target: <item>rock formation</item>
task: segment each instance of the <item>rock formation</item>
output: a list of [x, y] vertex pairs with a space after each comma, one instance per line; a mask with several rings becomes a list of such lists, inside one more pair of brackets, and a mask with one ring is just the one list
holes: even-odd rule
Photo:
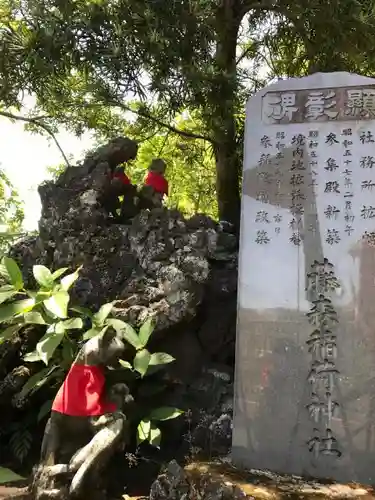
[[[13, 247], [10, 254], [21, 265], [27, 285], [33, 286], [32, 268], [33, 264], [42, 264], [54, 270], [65, 266], [73, 270], [82, 265], [82, 271], [71, 292], [72, 302], [95, 309], [105, 302], [115, 301], [114, 315], [137, 327], [151, 316], [156, 320], [156, 331], [152, 341], [156, 350], [171, 353], [177, 359], [161, 376], [166, 389], [157, 396], [159, 403], [177, 406], [187, 411], [186, 418], [172, 420], [163, 445], [166, 450], [179, 450], [183, 454], [193, 447], [202, 451], [209, 448], [211, 453], [226, 453], [230, 442], [232, 383], [235, 333], [237, 264], [237, 238], [226, 227], [203, 215], [197, 215], [187, 220], [180, 212], [166, 208], [140, 211], [135, 217], [121, 224], [111, 217], [104, 204], [110, 182], [110, 169], [136, 156], [137, 146], [133, 141], [119, 137], [87, 157], [80, 166], [70, 167], [54, 182], [47, 182], [39, 187], [42, 206], [38, 237], [25, 239]], [[29, 333], [24, 331], [0, 345], [0, 370], [3, 380], [0, 384], [0, 406], [6, 406], [8, 415], [1, 414], [1, 427], [8, 421], [21, 419], [29, 405], [39, 405], [48, 392], [53, 396], [57, 388], [47, 387], [38, 396], [27, 398], [20, 397], [20, 388], [32, 374], [35, 367], [22, 361], [22, 354], [33, 349], [40, 336], [38, 329], [32, 328]], [[6, 435], [0, 438], [1, 447], [7, 446]], [[29, 427], [35, 430], [35, 421]]]

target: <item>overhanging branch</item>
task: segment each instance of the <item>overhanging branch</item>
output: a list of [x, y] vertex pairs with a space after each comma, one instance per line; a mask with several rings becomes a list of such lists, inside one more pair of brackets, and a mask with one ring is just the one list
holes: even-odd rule
[[4, 111], [0, 111], [0, 115], [12, 120], [22, 121], [28, 123], [30, 123], [41, 128], [47, 132], [51, 136], [60, 152], [63, 157], [66, 164], [69, 168], [70, 164], [69, 161], [52, 130], [45, 124], [39, 121], [41, 117], [30, 118], [19, 115], [15, 115], [11, 113]]
[[253, 48], [254, 47], [250, 46], [242, 52], [242, 53], [238, 58], [236, 62], [236, 66], [237, 65], [250, 53]]
[[262, 0], [258, 1], [250, 0], [242, 0], [241, 5], [242, 9], [240, 14], [244, 15], [250, 11], [255, 10], [269, 10], [274, 11], [276, 10], [276, 6], [274, 1], [270, 0]]
[[153, 116], [147, 112], [142, 110], [136, 110], [122, 103], [112, 101], [105, 104], [115, 107], [118, 107], [124, 110], [138, 115], [144, 118], [148, 119], [152, 121], [161, 127], [166, 129], [179, 135], [189, 138], [204, 140], [209, 142], [214, 143], [213, 139], [207, 136], [190, 131], [185, 131], [166, 123], [159, 119]]

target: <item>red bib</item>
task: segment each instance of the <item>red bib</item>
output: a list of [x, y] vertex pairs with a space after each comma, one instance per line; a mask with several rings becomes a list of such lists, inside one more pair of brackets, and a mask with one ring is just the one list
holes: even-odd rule
[[115, 172], [112, 177], [112, 179], [118, 178], [124, 185], [130, 185], [131, 183], [129, 177], [122, 171], [120, 172]]
[[145, 182], [144, 180], [145, 185], [149, 185], [153, 187], [156, 192], [168, 195], [168, 187], [169, 189], [168, 182], [164, 176], [158, 173], [150, 171], [146, 177]]
[[73, 364], [56, 396], [52, 406], [52, 411], [72, 416], [96, 416], [114, 412], [117, 409], [115, 404], [104, 401], [104, 391], [105, 379], [102, 367], [79, 364], [73, 363]]

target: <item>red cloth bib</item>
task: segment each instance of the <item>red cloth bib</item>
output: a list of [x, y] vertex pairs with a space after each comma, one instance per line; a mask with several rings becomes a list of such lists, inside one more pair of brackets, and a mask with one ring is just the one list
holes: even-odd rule
[[52, 406], [53, 411], [72, 416], [96, 416], [114, 412], [117, 409], [115, 404], [104, 401], [104, 391], [105, 379], [102, 367], [79, 364], [73, 363], [73, 364], [56, 396]]
[[164, 176], [158, 173], [150, 171], [146, 177], [145, 182], [144, 180], [145, 185], [149, 185], [153, 187], [156, 192], [168, 195], [168, 187], [169, 189], [168, 182]]
[[125, 185], [130, 185], [131, 183], [129, 177], [122, 171], [120, 172], [115, 172], [112, 177], [113, 179], [117, 178], [118, 179]]

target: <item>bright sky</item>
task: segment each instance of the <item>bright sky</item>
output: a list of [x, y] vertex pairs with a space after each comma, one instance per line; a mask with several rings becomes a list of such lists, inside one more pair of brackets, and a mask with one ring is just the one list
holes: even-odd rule
[[[21, 122], [13, 123], [7, 119], [0, 117], [0, 164], [18, 191], [25, 204], [25, 229], [29, 230], [36, 229], [41, 207], [37, 187], [42, 181], [48, 178], [47, 167], [62, 163], [63, 159], [60, 152], [53, 141], [49, 140], [46, 136], [37, 135], [24, 131], [24, 126]], [[89, 134], [79, 139], [66, 131], [56, 135], [59, 143], [67, 156], [73, 155], [75, 161], [83, 156], [85, 150], [89, 149], [92, 144]]]

